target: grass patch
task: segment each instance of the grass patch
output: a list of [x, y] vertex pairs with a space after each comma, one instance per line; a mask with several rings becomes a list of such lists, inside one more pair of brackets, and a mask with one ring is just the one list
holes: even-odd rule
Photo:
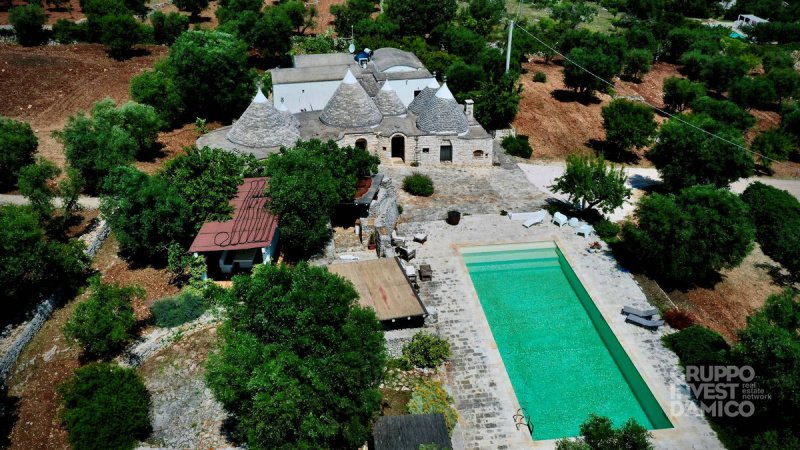
[[164, 298], [154, 303], [150, 308], [152, 314], [156, 325], [160, 327], [167, 328], [175, 327], [191, 321], [201, 316], [207, 308], [205, 301], [200, 295], [190, 290], [185, 290], [175, 296]]

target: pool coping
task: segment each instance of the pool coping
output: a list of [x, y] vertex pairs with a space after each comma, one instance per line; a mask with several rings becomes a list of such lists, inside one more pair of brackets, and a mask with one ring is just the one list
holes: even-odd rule
[[[482, 304], [469, 274], [469, 270], [463, 257], [462, 248], [494, 246], [520, 246], [526, 244], [541, 244], [551, 242], [559, 249], [588, 294], [594, 304], [642, 378], [664, 413], [672, 424], [671, 428], [648, 430], [654, 438], [669, 440], [672, 435], [683, 432], [679, 424], [683, 422], [682, 417], [673, 414], [668, 402], [667, 387], [660, 383], [656, 383], [656, 376], [653, 372], [653, 367], [642, 362], [639, 357], [638, 352], [620, 331], [618, 322], [611, 320], [609, 309], [610, 305], [598, 303], [596, 299], [600, 294], [596, 292], [591, 283], [586, 278], [581, 267], [576, 263], [571, 252], [560, 236], [551, 233], [551, 239], [541, 239], [530, 241], [472, 242], [468, 243], [452, 242], [451, 247], [456, 251], [459, 266], [467, 276], [469, 283], [468, 289], [471, 293], [472, 301], [476, 303], [481, 313], [481, 330], [490, 348], [497, 352], [499, 366], [503, 369], [502, 374], [507, 388], [506, 392], [519, 408], [520, 403], [507, 372], [505, 365], [496, 343]], [[530, 442], [534, 449], [554, 448], [558, 439], [535, 440], [531, 437]]]

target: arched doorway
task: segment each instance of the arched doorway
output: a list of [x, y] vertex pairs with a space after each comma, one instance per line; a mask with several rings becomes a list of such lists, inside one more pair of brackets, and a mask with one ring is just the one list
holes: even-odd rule
[[364, 150], [367, 150], [367, 140], [363, 138], [359, 138], [361, 139], [356, 140], [355, 145], [356, 148]]
[[405, 161], [405, 137], [401, 135], [397, 135], [391, 138], [391, 158], [399, 158]]

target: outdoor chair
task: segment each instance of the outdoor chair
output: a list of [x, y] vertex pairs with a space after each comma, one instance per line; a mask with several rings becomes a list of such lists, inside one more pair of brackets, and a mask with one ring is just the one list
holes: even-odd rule
[[414, 266], [409, 264], [404, 267], [406, 277], [411, 281], [416, 281], [417, 276], [417, 272], [415, 267]]
[[578, 218], [572, 217], [574, 218], [569, 218], [568, 223], [570, 227], [576, 228], [580, 226], [581, 224], [580, 220]]
[[578, 235], [583, 234], [585, 238], [594, 233], [594, 230], [592, 226], [588, 225], [582, 225], [584, 226], [580, 226], [576, 231], [577, 236]]
[[559, 212], [556, 212], [553, 216], [552, 222], [556, 224], [560, 227], [568, 223], [568, 217], [563, 214]]
[[416, 250], [410, 250], [407, 248], [402, 246], [397, 248], [398, 253], [400, 257], [406, 261], [410, 261], [412, 259], [416, 256]]
[[631, 316], [629, 315], [634, 315], [643, 318], [648, 319], [655, 315], [659, 313], [658, 309], [654, 308], [643, 310], [629, 306], [624, 306], [620, 314]]
[[419, 277], [420, 281], [430, 281], [432, 278], [432, 270], [430, 265], [428, 264], [421, 264], [419, 267]]
[[427, 240], [427, 236], [426, 234], [418, 233], [419, 234], [414, 234], [413, 237], [414, 242], [423, 243], [425, 243]]
[[398, 235], [396, 230], [393, 230], [391, 234], [391, 240], [393, 245], [405, 245], [405, 244], [408, 240], [408, 238], [403, 236]]
[[547, 212], [545, 210], [541, 210], [536, 212], [526, 221], [523, 224], [524, 227], [529, 228], [535, 224], [541, 223], [545, 220]]
[[641, 317], [637, 315], [629, 314], [626, 318], [626, 322], [641, 326], [648, 329], [655, 330], [664, 325], [664, 321], [659, 319], [657, 320], [652, 320]]

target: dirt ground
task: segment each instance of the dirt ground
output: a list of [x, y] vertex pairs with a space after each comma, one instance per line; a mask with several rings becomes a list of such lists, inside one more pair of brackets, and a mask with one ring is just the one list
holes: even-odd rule
[[151, 68], [156, 61], [167, 55], [168, 48], [158, 46], [146, 46], [147, 55], [134, 57], [124, 61], [117, 61], [107, 56], [105, 47], [97, 44], [85, 44], [31, 47], [27, 48], [10, 44], [0, 44], [0, 109], [0, 115], [30, 123], [39, 140], [39, 155], [63, 167], [65, 163], [63, 148], [50, 134], [64, 127], [69, 116], [89, 109], [94, 103], [108, 96], [119, 103], [130, 99], [128, 91], [131, 78], [145, 69]]
[[334, 17], [330, 12], [331, 5], [344, 4], [346, 0], [316, 0], [314, 3], [317, 9], [318, 14], [315, 27], [314, 27], [306, 32], [310, 34], [322, 34], [329, 28], [333, 28], [333, 23]]
[[[533, 160], [563, 160], [569, 153], [592, 154], [605, 137], [600, 109], [613, 99], [610, 95], [598, 93], [596, 102], [579, 102], [563, 84], [563, 62], [557, 60], [547, 64], [540, 58], [535, 58], [522, 66], [529, 72], [522, 76], [523, 94], [518, 114], [513, 124], [518, 133], [528, 135], [534, 152]], [[649, 103], [663, 108], [663, 80], [673, 76], [680, 76], [676, 65], [658, 61], [640, 83], [620, 80], [615, 80], [615, 95], [620, 96], [641, 96]], [[753, 110], [751, 112], [757, 119], [756, 125], [745, 136], [748, 143], [760, 132], [778, 125], [781, 120], [777, 112]], [[775, 177], [800, 177], [800, 164], [789, 162], [774, 165]], [[635, 165], [646, 167], [653, 165], [645, 158], [641, 158], [648, 149], [642, 149], [636, 152], [640, 158]], [[543, 83], [533, 82], [532, 76], [539, 71], [546, 73], [547, 81]], [[657, 114], [656, 121], [663, 122], [665, 118]]]
[[[76, 306], [86, 295], [82, 295], [57, 310], [25, 348], [8, 380], [9, 394], [18, 399], [17, 420], [10, 434], [10, 448], [23, 450], [69, 448], [66, 431], [61, 426], [57, 417], [58, 403], [56, 387], [68, 379], [79, 365], [80, 350], [68, 344], [62, 333], [63, 326]], [[149, 315], [148, 305], [157, 299], [177, 293], [177, 288], [168, 284], [169, 276], [166, 271], [150, 268], [132, 269], [116, 256], [118, 247], [113, 235], [106, 240], [94, 261], [94, 268], [102, 273], [104, 281], [113, 281], [125, 284], [137, 284], [146, 290], [146, 298], [133, 304], [138, 318], [143, 319]]]
[[741, 265], [733, 269], [723, 271], [721, 281], [711, 288], [695, 288], [688, 291], [673, 290], [667, 293], [672, 302], [682, 310], [689, 312], [696, 322], [718, 332], [731, 342], [737, 341], [736, 332], [745, 327], [747, 317], [764, 304], [768, 296], [780, 292], [782, 288], [775, 283], [769, 269], [779, 266], [762, 252], [757, 243], [754, 249]]
[[[85, 18], [85, 15], [82, 13], [79, 0], [69, 0], [69, 2], [65, 1], [63, 6], [58, 8], [48, 4], [44, 4], [47, 17], [47, 24], [54, 24], [60, 19], [65, 19], [75, 21]], [[9, 9], [6, 2], [3, 2], [3, 6], [0, 9], [0, 25], [9, 24]], [[11, 7], [25, 5], [29, 3], [24, 0], [11, 0]]]

